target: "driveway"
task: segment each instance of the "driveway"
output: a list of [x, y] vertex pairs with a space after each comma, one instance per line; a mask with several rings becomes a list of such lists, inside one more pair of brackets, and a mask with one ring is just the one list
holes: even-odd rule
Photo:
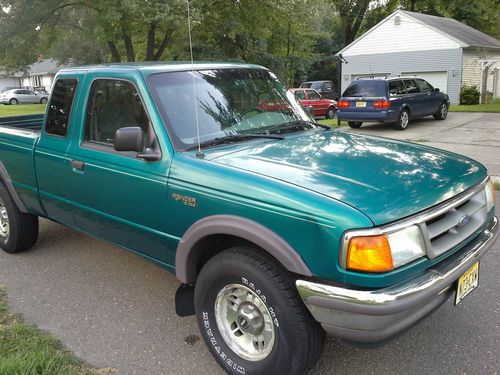
[[411, 121], [407, 129], [403, 131], [394, 130], [391, 125], [375, 123], [364, 123], [360, 129], [348, 129], [353, 132], [411, 141], [447, 150], [468, 156], [481, 162], [487, 167], [490, 174], [500, 177], [500, 113], [463, 113], [453, 112], [448, 114], [448, 118], [443, 121], [436, 121], [432, 117]]

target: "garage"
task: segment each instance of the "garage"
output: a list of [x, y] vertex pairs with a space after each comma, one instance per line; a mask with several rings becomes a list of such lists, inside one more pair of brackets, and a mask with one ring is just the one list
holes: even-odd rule
[[403, 76], [418, 76], [424, 79], [430, 83], [434, 88], [439, 88], [442, 93], [447, 93], [448, 75], [446, 71], [435, 71], [433, 72], [407, 72], [400, 74]]

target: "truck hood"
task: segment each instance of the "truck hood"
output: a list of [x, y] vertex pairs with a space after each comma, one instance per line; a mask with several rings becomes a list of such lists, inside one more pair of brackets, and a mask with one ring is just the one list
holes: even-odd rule
[[364, 136], [342, 131], [327, 131], [319, 130], [288, 136], [284, 140], [274, 141], [266, 140], [236, 145], [230, 148], [207, 150], [206, 158], [213, 162], [252, 172], [293, 184], [340, 201], [358, 209], [370, 218], [375, 225], [388, 223], [416, 213], [446, 200], [466, 190], [486, 178], [486, 170], [481, 164], [463, 156], [416, 144], [377, 137]]

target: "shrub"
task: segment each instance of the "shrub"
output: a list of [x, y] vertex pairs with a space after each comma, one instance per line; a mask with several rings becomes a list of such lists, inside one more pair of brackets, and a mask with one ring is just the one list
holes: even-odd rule
[[460, 94], [460, 104], [470, 105], [475, 104], [479, 104], [480, 94], [479, 90], [478, 90], [477, 86], [470, 86], [464, 85], [461, 87]]

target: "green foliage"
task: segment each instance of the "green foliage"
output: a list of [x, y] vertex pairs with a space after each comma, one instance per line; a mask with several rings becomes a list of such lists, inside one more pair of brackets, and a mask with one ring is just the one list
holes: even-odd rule
[[461, 87], [460, 94], [460, 104], [463, 105], [470, 105], [479, 104], [480, 94], [479, 90], [478, 90], [477, 86], [470, 86], [464, 85]]

